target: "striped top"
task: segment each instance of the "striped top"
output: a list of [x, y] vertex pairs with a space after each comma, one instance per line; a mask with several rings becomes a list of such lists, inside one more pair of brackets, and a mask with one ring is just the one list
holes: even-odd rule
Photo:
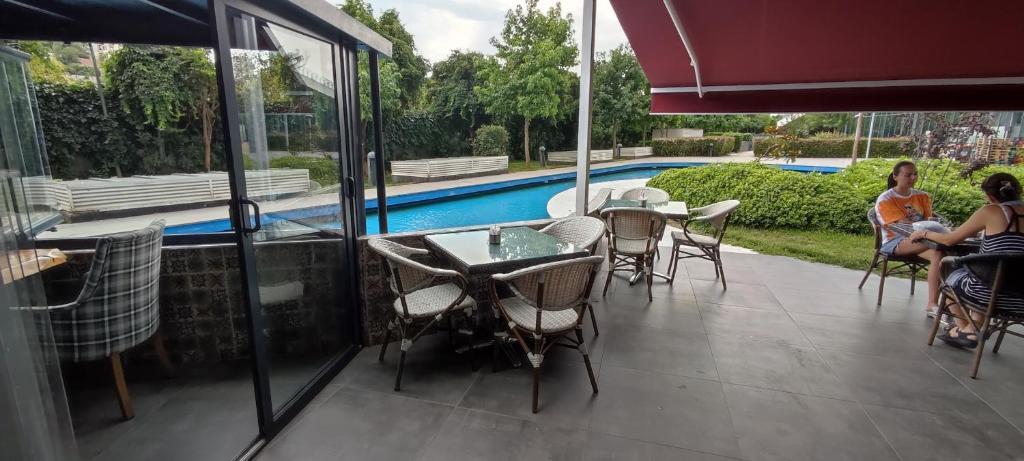
[[[1024, 203], [1017, 201], [1013, 202], [1007, 202], [1001, 205], [1008, 222], [1006, 229], [1002, 232], [991, 235], [986, 235], [981, 244], [980, 253], [1024, 253], [1024, 216], [1016, 212], [1012, 206], [1020, 206]], [[966, 297], [965, 301], [981, 305], [986, 305], [991, 297], [991, 292], [989, 284], [976, 278], [973, 274], [969, 274], [961, 278], [956, 290], [960, 296]], [[1024, 298], [1001, 293], [999, 297], [999, 308], [1024, 313]]]

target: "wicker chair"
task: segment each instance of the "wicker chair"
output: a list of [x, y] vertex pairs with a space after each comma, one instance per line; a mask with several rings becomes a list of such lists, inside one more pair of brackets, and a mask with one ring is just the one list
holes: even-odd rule
[[1024, 253], [987, 253], [956, 257], [945, 257], [942, 262], [943, 281], [954, 267], [965, 266], [980, 280], [989, 285], [992, 295], [987, 305], [981, 305], [966, 301], [957, 296], [956, 292], [944, 283], [940, 292], [939, 311], [935, 317], [928, 341], [928, 346], [932, 345], [941, 323], [943, 314], [952, 315], [949, 309], [949, 299], [955, 302], [968, 312], [973, 311], [983, 315], [983, 320], [979, 322], [969, 315], [965, 317], [974, 327], [977, 332], [978, 344], [975, 348], [973, 360], [970, 371], [971, 379], [977, 376], [987, 337], [992, 333], [999, 331], [992, 353], [997, 354], [1006, 334], [1024, 338], [1024, 334], [1008, 330], [1013, 325], [1024, 325], [1024, 311], [1007, 309], [1000, 306], [999, 295], [1012, 294], [1016, 297], [1024, 297], [1024, 290], [1019, 283], [1019, 274], [1024, 273]]
[[[533, 414], [538, 412], [540, 374], [545, 355], [550, 348], [556, 345], [575, 349], [582, 353], [594, 394], [599, 391], [582, 333], [582, 320], [589, 307], [589, 299], [596, 275], [603, 259], [600, 255], [538, 265], [506, 274], [496, 274], [492, 276], [491, 291], [492, 301], [508, 324], [511, 332], [524, 351], [533, 368], [532, 407]], [[497, 283], [506, 283], [514, 297], [498, 298]]]
[[646, 187], [639, 187], [625, 190], [620, 197], [620, 199], [627, 200], [645, 200], [652, 203], [661, 203], [670, 201], [670, 195], [665, 191], [661, 189]]
[[652, 290], [653, 278], [653, 257], [665, 230], [667, 219], [665, 215], [659, 212], [643, 208], [629, 207], [606, 208], [601, 215], [606, 224], [606, 233], [608, 244], [608, 274], [602, 295], [606, 295], [615, 271], [635, 273], [642, 271], [645, 275], [649, 300], [653, 300]]
[[443, 320], [452, 320], [453, 315], [462, 314], [471, 319], [476, 308], [477, 302], [468, 295], [468, 283], [464, 276], [456, 271], [431, 267], [410, 259], [415, 255], [428, 255], [428, 250], [408, 247], [385, 239], [375, 238], [368, 241], [369, 248], [381, 256], [387, 269], [390, 287], [398, 297], [393, 303], [378, 360], [383, 361], [390, 340], [391, 330], [397, 328], [401, 337], [401, 351], [394, 389], [399, 392], [406, 354], [422, 335]]
[[[715, 265], [716, 277], [720, 278], [724, 289], [728, 289], [725, 277], [720, 250], [721, 242], [725, 234], [730, 217], [741, 202], [734, 200], [727, 200], [691, 210], [696, 217], [687, 220], [682, 230], [672, 232], [673, 247], [672, 252], [672, 266], [670, 272], [670, 284], [673, 283], [678, 269], [679, 259], [698, 258], [710, 261]], [[711, 235], [700, 234], [689, 230], [689, 226], [696, 222], [708, 223], [712, 231]], [[682, 248], [693, 248], [700, 253], [692, 253]]]
[[160, 324], [159, 293], [160, 267], [164, 221], [158, 220], [143, 229], [100, 237], [97, 242], [93, 259], [83, 287], [75, 300], [67, 304], [45, 307], [49, 312], [56, 349], [62, 359], [79, 362], [110, 358], [116, 390], [123, 418], [128, 419], [134, 417], [133, 406], [125, 381], [121, 353], [126, 351], [148, 340], [152, 343], [162, 364], [168, 373], [172, 373], [171, 364], [158, 329]]
[[597, 218], [600, 214], [601, 208], [610, 200], [613, 189], [609, 188], [600, 188], [595, 195], [588, 203], [587, 207], [587, 216]]
[[[911, 278], [910, 294], [914, 295], [917, 276], [919, 272], [928, 268], [929, 261], [917, 255], [887, 255], [881, 251], [883, 229], [878, 219], [875, 208], [871, 208], [867, 213], [867, 217], [874, 231], [874, 255], [871, 263], [857, 289], [862, 289], [866, 281], [873, 271], [881, 265], [880, 279], [878, 289], [877, 305], [880, 306], [882, 302], [885, 279], [889, 275], [900, 269], [906, 269], [910, 272]], [[893, 267], [889, 267], [890, 262], [898, 263]]]
[[[604, 222], [596, 218], [587, 216], [583, 217], [571, 217], [554, 222], [539, 231], [551, 235], [565, 242], [572, 243], [579, 247], [586, 248], [592, 255], [596, 255], [598, 245], [606, 230]], [[595, 314], [591, 309], [590, 314], [595, 336], [600, 335]]]

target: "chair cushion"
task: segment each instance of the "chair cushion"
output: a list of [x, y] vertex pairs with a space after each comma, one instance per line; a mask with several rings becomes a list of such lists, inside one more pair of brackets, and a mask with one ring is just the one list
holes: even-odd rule
[[[448, 306], [458, 298], [462, 291], [460, 287], [453, 283], [446, 283], [418, 290], [409, 294], [405, 297], [410, 317], [414, 318], [431, 317], [443, 312]], [[476, 302], [472, 297], [467, 295], [460, 304], [453, 308], [458, 310], [476, 306]], [[396, 299], [392, 305], [399, 317], [404, 315], [401, 299]]]
[[678, 244], [690, 246], [707, 246], [712, 247], [718, 245], [718, 241], [715, 238], [708, 236], [691, 232], [687, 234], [681, 231], [673, 231], [671, 234], [674, 242]]
[[615, 253], [637, 255], [642, 255], [647, 253], [647, 240], [635, 240], [631, 239], [615, 238]]
[[[521, 299], [514, 298], [503, 298], [500, 302], [511, 322], [524, 329], [533, 332], [536, 325], [536, 309]], [[562, 331], [574, 328], [580, 316], [576, 310], [570, 308], [556, 311], [543, 311], [541, 318], [541, 333], [548, 333]]]

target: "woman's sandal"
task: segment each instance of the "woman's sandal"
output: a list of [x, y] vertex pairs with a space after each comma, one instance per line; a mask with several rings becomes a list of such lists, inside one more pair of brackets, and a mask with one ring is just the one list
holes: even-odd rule
[[[962, 332], [959, 328], [954, 326], [943, 333], [938, 338], [945, 343], [958, 348], [972, 349], [978, 346], [977, 334], [972, 332], [968, 333]], [[956, 336], [952, 335], [954, 328], [956, 331]]]

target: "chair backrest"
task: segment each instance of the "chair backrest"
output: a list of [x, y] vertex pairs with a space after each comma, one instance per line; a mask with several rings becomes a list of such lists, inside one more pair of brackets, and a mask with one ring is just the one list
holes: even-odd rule
[[958, 258], [957, 262], [967, 268], [973, 276], [990, 287], [997, 302], [998, 308], [998, 295], [1011, 295], [1017, 297], [1024, 297], [1024, 289], [1019, 282], [1020, 274], [1024, 274], [1024, 253], [1016, 252], [1008, 252], [1004, 253], [986, 253], [970, 255]]
[[623, 192], [620, 198], [624, 200], [640, 200], [645, 199], [649, 202], [654, 203], [670, 202], [670, 195], [665, 191], [661, 189], [646, 187], [636, 187], [638, 188], [629, 189]]
[[505, 274], [496, 274], [492, 276], [494, 280], [508, 284], [514, 295], [536, 308], [542, 310], [561, 310], [582, 306], [589, 298], [595, 276], [604, 260], [601, 256], [586, 257], [548, 263], [526, 268]]
[[877, 212], [875, 207], [871, 207], [867, 213], [867, 218], [873, 230], [874, 236], [874, 248], [876, 251], [880, 249], [882, 241], [882, 230], [880, 221], [878, 219]]
[[428, 250], [410, 247], [388, 240], [380, 238], [370, 238], [367, 243], [370, 249], [381, 256], [387, 269], [386, 274], [391, 290], [399, 297], [403, 310], [404, 315], [408, 318], [409, 312], [406, 296], [413, 292], [431, 286], [439, 278], [446, 277], [455, 278], [461, 280], [462, 276], [458, 272], [429, 266], [411, 259], [412, 255], [425, 255], [430, 254]]
[[601, 209], [610, 198], [613, 191], [611, 188], [600, 188], [595, 195], [588, 203], [587, 216], [595, 217], [599, 217]]
[[589, 216], [564, 218], [551, 224], [540, 230], [540, 232], [553, 236], [565, 242], [572, 243], [579, 247], [586, 248], [591, 254], [595, 253], [598, 243], [605, 233], [605, 223], [599, 219]]
[[61, 356], [76, 361], [85, 361], [109, 357], [112, 353], [124, 351], [150, 338], [159, 326], [159, 292], [162, 240], [165, 223], [159, 219], [143, 229], [100, 237], [97, 241], [94, 257], [79, 296], [69, 307], [52, 311], [51, 320], [55, 343]]
[[667, 219], [665, 215], [653, 210], [635, 207], [615, 207], [606, 209], [600, 214], [605, 221], [607, 234], [609, 238], [609, 246], [614, 250], [618, 240], [645, 240], [648, 253], [653, 253], [665, 230]]

